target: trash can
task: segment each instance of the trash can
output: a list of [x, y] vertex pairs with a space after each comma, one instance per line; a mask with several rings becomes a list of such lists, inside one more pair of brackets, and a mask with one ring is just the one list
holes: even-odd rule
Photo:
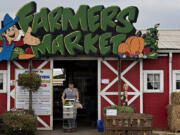
[[97, 120], [97, 124], [98, 132], [103, 132], [104, 131], [103, 124], [103, 120]]

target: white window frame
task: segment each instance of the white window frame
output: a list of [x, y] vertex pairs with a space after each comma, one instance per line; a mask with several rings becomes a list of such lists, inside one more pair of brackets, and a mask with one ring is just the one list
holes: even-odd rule
[[7, 82], [6, 84], [7, 80], [7, 71], [5, 70], [0, 70], [0, 74], [4, 73], [3, 74], [3, 89], [0, 90], [0, 93], [6, 93], [7, 91]]
[[180, 93], [180, 89], [178, 90], [176, 88], [176, 74], [179, 73], [180, 73], [180, 70], [173, 70], [173, 90], [172, 91], [179, 91]]
[[[145, 70], [143, 71], [143, 75], [144, 89], [144, 93], [163, 93], [164, 91], [164, 71], [162, 70]], [[160, 89], [152, 90], [148, 90], [147, 87], [147, 74], [160, 74]]]

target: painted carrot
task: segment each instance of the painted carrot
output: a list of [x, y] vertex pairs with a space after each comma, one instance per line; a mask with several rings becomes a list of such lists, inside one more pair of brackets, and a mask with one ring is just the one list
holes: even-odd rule
[[37, 55], [31, 54], [20, 54], [18, 57], [18, 59], [23, 60], [30, 59], [36, 56]]

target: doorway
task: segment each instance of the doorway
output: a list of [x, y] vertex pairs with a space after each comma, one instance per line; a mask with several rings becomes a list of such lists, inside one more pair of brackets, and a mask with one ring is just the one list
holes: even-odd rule
[[73, 81], [76, 88], [78, 89], [80, 98], [80, 102], [83, 106], [83, 108], [77, 110], [77, 122], [78, 128], [85, 127], [96, 127], [97, 115], [97, 95], [98, 91], [97, 84], [97, 61], [95, 60], [56, 60], [54, 61], [53, 76], [53, 88], [54, 92], [53, 105], [53, 112], [54, 128], [61, 128], [62, 120], [62, 107], [61, 96], [65, 88], [67, 88], [69, 81]]

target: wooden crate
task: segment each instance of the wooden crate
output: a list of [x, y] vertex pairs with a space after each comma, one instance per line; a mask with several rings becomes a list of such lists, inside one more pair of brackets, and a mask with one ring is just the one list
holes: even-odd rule
[[104, 116], [104, 124], [103, 122], [104, 130], [104, 135], [152, 135], [152, 116], [147, 114], [121, 114], [117, 116]]

